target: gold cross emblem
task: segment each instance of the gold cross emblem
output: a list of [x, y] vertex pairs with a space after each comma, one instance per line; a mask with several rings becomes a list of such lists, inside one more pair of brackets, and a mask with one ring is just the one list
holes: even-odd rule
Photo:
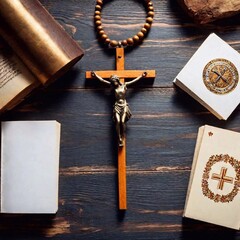
[[[234, 200], [239, 191], [239, 187], [240, 185], [239, 181], [240, 177], [240, 162], [227, 154], [221, 154], [219, 155], [212, 155], [210, 156], [208, 161], [203, 172], [202, 179], [202, 192], [204, 196], [212, 200], [217, 203], [219, 202], [224, 203], [228, 203]], [[227, 177], [227, 173], [228, 167], [221, 167], [220, 174], [215, 174], [217, 173], [210, 174], [210, 173], [213, 169], [212, 170], [213, 165], [217, 164], [218, 163], [223, 163], [228, 164], [231, 169], [232, 167], [235, 173], [234, 177], [228, 176]], [[226, 183], [231, 184], [229, 189], [225, 189], [226, 191], [221, 194], [219, 192], [215, 192], [209, 185], [210, 180], [214, 180], [218, 181], [218, 184], [216, 188], [218, 190], [223, 190], [223, 189]]]
[[225, 94], [230, 92], [234, 90], [238, 83], [239, 79], [238, 71], [234, 64], [228, 60], [217, 58], [219, 59], [214, 59], [209, 62], [208, 63], [205, 67], [203, 71], [203, 79], [204, 83], [208, 90], [216, 94]]
[[212, 174], [212, 175], [211, 179], [220, 181], [218, 183], [218, 184], [217, 188], [221, 190], [223, 190], [224, 184], [225, 183], [233, 183], [233, 178], [231, 177], [226, 176], [227, 172], [227, 168], [223, 167], [222, 166], [220, 174], [215, 174], [217, 173]]

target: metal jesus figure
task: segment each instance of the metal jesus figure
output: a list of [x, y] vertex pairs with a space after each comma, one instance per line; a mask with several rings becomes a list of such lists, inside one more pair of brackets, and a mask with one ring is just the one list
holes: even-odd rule
[[142, 75], [141, 75], [134, 79], [130, 81], [122, 83], [117, 75], [112, 75], [109, 79], [109, 80], [104, 79], [98, 75], [93, 71], [91, 73], [92, 77], [94, 77], [106, 84], [111, 85], [111, 87], [113, 87], [115, 95], [115, 102], [113, 110], [113, 117], [115, 122], [117, 134], [118, 136], [118, 143], [119, 147], [123, 147], [123, 142], [126, 122], [130, 119], [132, 114], [131, 113], [129, 106], [126, 100], [126, 94], [127, 86], [128, 86], [136, 82], [142, 78], [147, 76], [147, 72], [143, 72]]

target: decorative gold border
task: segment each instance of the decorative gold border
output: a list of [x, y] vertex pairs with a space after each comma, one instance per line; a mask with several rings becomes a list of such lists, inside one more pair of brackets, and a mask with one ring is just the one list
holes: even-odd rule
[[[237, 85], [239, 80], [239, 76], [238, 71], [235, 65], [230, 61], [226, 59], [222, 58], [217, 58], [212, 60], [207, 63], [203, 70], [202, 77], [203, 77], [203, 81], [207, 89], [212, 92], [216, 94], [221, 95], [226, 94], [232, 91], [236, 88]], [[229, 70], [230, 68], [234, 78], [235, 75], [235, 81], [233, 77], [233, 83], [231, 87], [226, 91], [223, 90], [227, 88], [227, 87], [221, 90], [218, 88], [214, 88], [211, 83], [210, 85], [207, 79], [207, 74], [206, 74], [209, 67], [211, 65], [218, 62], [223, 62], [229, 65]]]
[[[204, 170], [202, 178], [202, 194], [215, 202], [219, 202], [226, 203], [233, 201], [234, 197], [236, 196], [238, 192], [238, 188], [240, 187], [240, 162], [226, 154], [225, 155], [221, 154], [222, 155], [212, 155], [209, 159]], [[229, 163], [234, 169], [236, 173], [233, 190], [228, 194], [225, 195], [215, 194], [209, 189], [209, 186], [208, 181], [210, 176], [209, 176], [212, 166], [218, 162], [222, 162]]]

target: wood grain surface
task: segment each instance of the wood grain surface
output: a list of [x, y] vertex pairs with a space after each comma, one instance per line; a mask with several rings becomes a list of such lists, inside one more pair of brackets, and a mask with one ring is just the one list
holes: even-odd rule
[[[93, 19], [95, 0], [41, 0], [41, 2], [74, 39], [78, 41], [85, 50], [85, 56], [74, 68], [57, 82], [47, 88], [37, 92], [18, 107], [1, 117], [1, 121], [14, 120], [42, 120], [55, 119], [62, 124], [60, 163], [59, 210], [56, 215], [0, 215], [0, 239], [25, 239], [88, 240], [104, 239], [181, 240], [231, 240], [240, 239], [240, 234], [236, 231], [198, 221], [182, 218], [183, 211], [198, 128], [205, 124], [221, 127], [240, 132], [240, 108], [238, 107], [227, 121], [220, 121], [189, 96], [173, 86], [172, 81], [203, 41], [211, 32], [215, 32], [237, 50], [240, 51], [240, 17], [209, 24], [202, 28], [196, 25], [182, 10], [174, 0], [154, 0], [155, 18], [151, 31], [141, 46], [129, 49], [125, 53], [125, 69], [156, 69], [158, 75], [153, 82], [141, 81], [129, 89], [127, 98], [134, 117], [127, 123], [127, 175], [128, 209], [125, 213], [118, 211], [117, 194], [117, 146], [115, 130], [112, 120], [112, 107], [114, 99], [109, 88], [93, 80], [85, 81], [85, 71], [92, 70], [115, 69], [115, 51], [107, 49], [96, 40]], [[145, 20], [145, 10], [141, 1], [125, 0], [114, 0], [107, 3], [103, 10], [103, 24], [110, 37], [120, 39], [130, 37], [140, 29]]]

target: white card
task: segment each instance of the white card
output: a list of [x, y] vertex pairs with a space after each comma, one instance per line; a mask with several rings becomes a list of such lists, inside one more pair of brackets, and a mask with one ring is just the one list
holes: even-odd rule
[[226, 120], [238, 105], [240, 101], [240, 85], [239, 81], [240, 67], [240, 54], [215, 34], [211, 34], [203, 43], [177, 76], [173, 82], [189, 94], [198, 101], [217, 117]]
[[195, 150], [192, 168], [186, 200], [184, 212], [184, 216], [195, 219], [235, 229], [240, 229], [240, 194], [238, 193], [240, 176], [240, 133], [235, 132], [206, 125], [200, 128], [198, 134], [197, 142]]
[[58, 182], [59, 160], [60, 128], [60, 124], [55, 121], [14, 121], [10, 122], [2, 122], [1, 162], [1, 212], [6, 213], [56, 213], [58, 206]]

